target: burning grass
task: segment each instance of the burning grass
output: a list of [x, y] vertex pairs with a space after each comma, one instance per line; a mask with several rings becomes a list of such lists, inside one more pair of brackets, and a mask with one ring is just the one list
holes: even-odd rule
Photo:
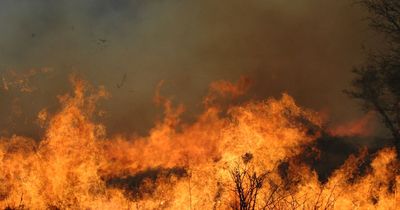
[[394, 148], [385, 148], [373, 154], [369, 154], [364, 150], [349, 156], [340, 166], [329, 169], [323, 179], [315, 164], [324, 153], [318, 146], [327, 134], [324, 130], [324, 123], [318, 113], [299, 107], [289, 95], [285, 94], [279, 99], [272, 98], [262, 101], [248, 101], [239, 105], [219, 106], [220, 98], [241, 96], [247, 87], [247, 81], [243, 80], [236, 85], [226, 82], [213, 83], [204, 101], [204, 111], [194, 123], [187, 124], [180, 121], [180, 114], [184, 111], [182, 106], [174, 107], [169, 100], [158, 95], [156, 101], [164, 105], [165, 115], [163, 120], [155, 123], [148, 136], [130, 138], [122, 136], [106, 137], [106, 127], [93, 121], [98, 100], [108, 95], [103, 88], [94, 88], [77, 78], [73, 78], [74, 92], [59, 97], [61, 108], [56, 114], [46, 113], [46, 119], [41, 119], [46, 127], [45, 136], [39, 141], [16, 135], [9, 138], [3, 137], [0, 141], [0, 208], [5, 209], [395, 209], [400, 203], [400, 167]]

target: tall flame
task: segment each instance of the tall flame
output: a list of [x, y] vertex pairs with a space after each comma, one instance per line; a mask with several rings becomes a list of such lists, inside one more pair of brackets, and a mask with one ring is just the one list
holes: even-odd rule
[[235, 85], [222, 81], [210, 85], [210, 94], [204, 98], [204, 111], [194, 123], [188, 124], [180, 121], [180, 114], [184, 111], [183, 106], [174, 107], [171, 101], [157, 94], [156, 101], [164, 105], [165, 117], [152, 128], [147, 136], [130, 138], [123, 136], [107, 137], [105, 127], [92, 121], [96, 113], [96, 102], [108, 95], [104, 88], [94, 88], [73, 76], [74, 93], [60, 96], [61, 109], [53, 115], [43, 111], [38, 115], [41, 124], [47, 128], [42, 140], [38, 141], [15, 135], [9, 138], [2, 137], [0, 141], [0, 209], [146, 209], [395, 209], [400, 203], [399, 190], [400, 186], [399, 163], [394, 149], [386, 148], [375, 154], [369, 165], [364, 151], [352, 156], [323, 183], [318, 179], [318, 175], [310, 166], [298, 158], [321, 137], [324, 123], [318, 113], [299, 107], [289, 95], [285, 94], [279, 99], [272, 98], [262, 101], [251, 101], [225, 108], [218, 105], [218, 97], [238, 97], [244, 93], [249, 81], [243, 79]]

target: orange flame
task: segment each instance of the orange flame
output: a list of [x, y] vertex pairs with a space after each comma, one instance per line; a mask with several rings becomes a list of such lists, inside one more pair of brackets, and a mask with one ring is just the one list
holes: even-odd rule
[[[362, 174], [358, 173], [359, 167], [364, 163], [365, 155], [352, 156], [338, 169], [331, 176], [326, 183], [321, 183], [316, 172], [309, 166], [299, 161], [295, 157], [301, 154], [306, 146], [316, 141], [324, 124], [318, 113], [299, 107], [289, 95], [283, 94], [281, 98], [247, 102], [239, 105], [231, 106], [226, 110], [211, 105], [210, 94], [205, 98], [206, 104], [204, 111], [193, 124], [185, 124], [178, 119], [184, 107], [174, 108], [168, 99], [158, 96], [166, 110], [164, 119], [156, 123], [148, 136], [129, 138], [122, 136], [107, 138], [105, 126], [92, 122], [91, 118], [95, 113], [97, 100], [108, 96], [104, 88], [94, 88], [73, 76], [72, 81], [75, 88], [73, 95], [60, 96], [61, 109], [52, 116], [44, 112], [38, 117], [48, 119], [45, 136], [39, 141], [19, 136], [0, 138], [0, 209], [43, 209], [232, 209], [304, 209], [396, 209], [400, 201], [399, 191], [400, 185], [399, 164], [394, 149], [388, 148], [379, 151], [373, 159], [368, 170]], [[221, 82], [211, 87], [212, 91], [216, 89], [223, 93], [229, 92], [236, 96], [242, 93], [244, 86], [240, 81], [236, 86], [226, 82]]]
[[376, 117], [375, 113], [373, 112], [369, 112], [363, 116], [359, 119], [331, 128], [327, 131], [333, 136], [363, 136], [365, 137], [370, 136], [373, 134], [375, 126], [374, 124]]

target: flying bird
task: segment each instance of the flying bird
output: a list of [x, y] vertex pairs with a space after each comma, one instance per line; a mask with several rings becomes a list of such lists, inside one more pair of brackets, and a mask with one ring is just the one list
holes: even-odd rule
[[123, 87], [123, 86], [125, 83], [127, 78], [127, 74], [125, 73], [122, 78], [120, 82], [121, 83], [119, 83], [116, 85], [118, 89], [119, 88]]
[[105, 39], [98, 39], [98, 44], [104, 44], [109, 41]]

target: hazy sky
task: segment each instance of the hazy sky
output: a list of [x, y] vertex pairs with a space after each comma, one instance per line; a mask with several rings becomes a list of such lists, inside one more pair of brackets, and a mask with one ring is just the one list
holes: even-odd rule
[[[174, 101], [185, 103], [190, 114], [199, 109], [201, 97], [205, 95], [209, 82], [224, 79], [235, 81], [242, 75], [252, 78], [254, 84], [249, 94], [252, 98], [261, 99], [271, 96], [279, 96], [281, 92], [288, 92], [303, 106], [329, 113], [333, 122], [345, 121], [360, 115], [358, 105], [342, 93], [351, 80], [351, 69], [365, 59], [364, 44], [368, 49], [376, 38], [368, 29], [363, 12], [350, 0], [208, 0], [187, 1], [181, 0], [105, 0], [56, 1], [50, 0], [1, 0], [0, 5], [0, 74], [7, 82], [17, 78], [10, 70], [23, 74], [32, 69], [50, 68], [53, 72], [40, 74], [29, 79], [29, 85], [35, 89], [30, 93], [15, 91], [17, 84], [0, 90], [0, 133], [8, 135], [13, 132], [35, 136], [37, 129], [31, 122], [41, 108], [55, 109], [56, 105], [56, 96], [69, 90], [68, 75], [74, 71], [95, 85], [104, 85], [113, 96], [106, 104], [108, 111], [105, 121], [111, 132], [142, 132], [152, 125], [157, 108], [151, 104], [156, 84], [161, 80], [166, 80], [162, 93], [174, 97]], [[126, 81], [120, 89], [116, 87], [126, 74]]]

